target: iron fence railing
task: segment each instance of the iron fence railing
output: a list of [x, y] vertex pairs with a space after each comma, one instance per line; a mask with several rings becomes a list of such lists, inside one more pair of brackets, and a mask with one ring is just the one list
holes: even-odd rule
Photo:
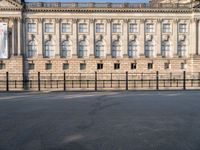
[[97, 72], [88, 74], [84, 73], [77, 73], [73, 74], [69, 73], [55, 74], [57, 73], [41, 73], [39, 72], [35, 74], [34, 73], [28, 74], [29, 73], [19, 74], [15, 74], [6, 72], [5, 74], [0, 74], [0, 91], [32, 90], [42, 91], [45, 90], [54, 90], [65, 91], [76, 90], [80, 91], [85, 90], [92, 90], [96, 91], [105, 90], [144, 90], [142, 89], [149, 90], [164, 90], [168, 89], [169, 90], [180, 89], [184, 90], [189, 89], [200, 89], [200, 72], [188, 72], [182, 71], [184, 72], [170, 73], [159, 73], [158, 71], [153, 73], [127, 73], [129, 72], [121, 73], [99, 73]]

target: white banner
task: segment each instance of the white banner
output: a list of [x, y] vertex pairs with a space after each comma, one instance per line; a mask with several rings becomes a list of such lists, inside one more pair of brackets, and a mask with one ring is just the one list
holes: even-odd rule
[[8, 58], [8, 34], [7, 27], [7, 23], [0, 22], [0, 59], [3, 58], [4, 59]]

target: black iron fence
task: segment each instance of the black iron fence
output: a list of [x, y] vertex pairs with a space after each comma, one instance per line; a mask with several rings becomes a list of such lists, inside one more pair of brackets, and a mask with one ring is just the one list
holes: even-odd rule
[[175, 73], [159, 73], [158, 71], [153, 73], [127, 73], [129, 72], [121, 73], [96, 73], [98, 72], [88, 74], [84, 73], [78, 73], [74, 74], [66, 73], [59, 74], [53, 73], [48, 74], [39, 72], [36, 74], [30, 73], [32, 74], [15, 74], [6, 72], [5, 74], [0, 74], [0, 90], [3, 91], [30, 90], [35, 90], [39, 91], [48, 90], [56, 90], [63, 91], [78, 90], [76, 91], [89, 90], [97, 91], [104, 90], [164, 90], [168, 89], [169, 90], [180, 89], [184, 90], [189, 89], [200, 89], [200, 72], [184, 72], [186, 71]]

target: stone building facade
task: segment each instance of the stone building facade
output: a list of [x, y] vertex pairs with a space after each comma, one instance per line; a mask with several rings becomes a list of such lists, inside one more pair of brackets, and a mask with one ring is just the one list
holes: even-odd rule
[[16, 0], [0, 0], [0, 22], [6, 22], [8, 25], [8, 33], [9, 55], [8, 59], [0, 59], [0, 73], [10, 72], [13, 73], [27, 73], [27, 75], [38, 72], [45, 73], [94, 73], [95, 71], [105, 73], [142, 72], [149, 73], [157, 71], [162, 72], [180, 72], [184, 71], [191, 72], [199, 72], [200, 68], [200, 22], [199, 24], [200, 15], [199, 2], [188, 0], [180, 0], [177, 2], [173, 2], [165, 0], [154, 0], [146, 4], [130, 3], [82, 3], [48, 2], [27, 2]]

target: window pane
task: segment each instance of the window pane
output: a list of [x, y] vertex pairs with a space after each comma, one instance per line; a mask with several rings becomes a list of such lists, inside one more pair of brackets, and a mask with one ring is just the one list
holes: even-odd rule
[[129, 27], [129, 32], [132, 33], [138, 32], [137, 31], [137, 24], [130, 24]]
[[87, 32], [87, 24], [83, 23], [80, 23], [79, 26], [79, 32], [82, 33], [83, 33]]
[[146, 24], [146, 30], [144, 31], [149, 32], [154, 32], [154, 28], [153, 24]]
[[63, 33], [70, 32], [71, 32], [70, 25], [71, 24], [66, 23], [62, 23], [62, 31]]
[[28, 23], [28, 32], [35, 33], [36, 31], [36, 23]]
[[52, 23], [45, 23], [45, 32], [50, 33], [54, 32], [53, 25]]
[[101, 33], [104, 32], [104, 24], [102, 24], [98, 23], [97, 25], [96, 23], [96, 31], [97, 33]]
[[118, 33], [121, 32], [121, 24], [113, 24], [113, 31], [114, 33]]

